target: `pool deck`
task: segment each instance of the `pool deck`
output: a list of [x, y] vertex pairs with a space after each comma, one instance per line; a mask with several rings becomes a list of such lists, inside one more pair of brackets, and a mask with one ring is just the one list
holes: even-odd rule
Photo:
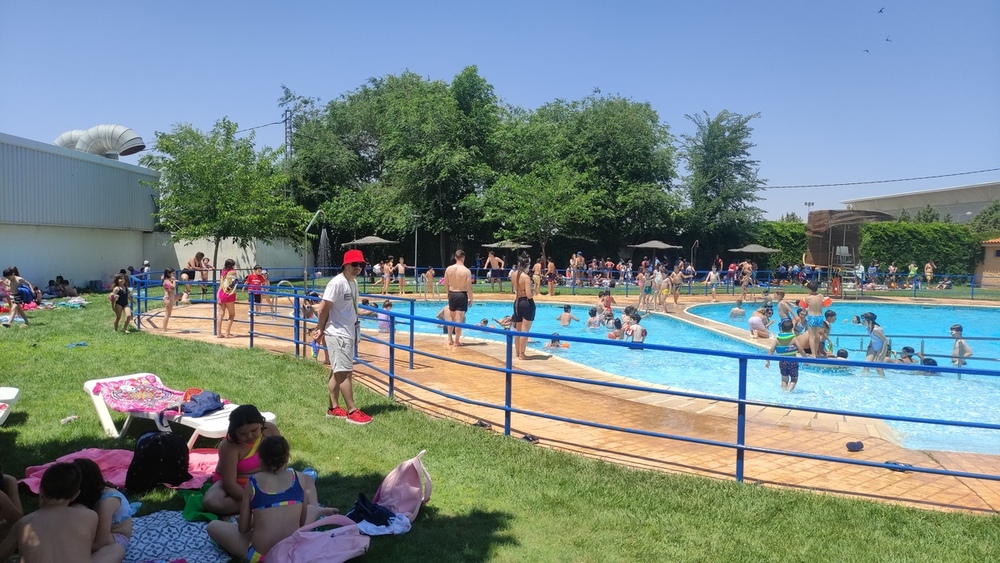
[[[744, 482], [900, 504], [929, 509], [990, 514], [1000, 510], [1000, 482], [891, 470], [747, 451], [745, 458]], [[736, 441], [736, 407], [730, 403], [673, 396], [654, 392], [617, 389], [517, 375], [512, 376], [512, 405], [517, 408], [595, 423], [728, 442]], [[878, 462], [891, 460], [922, 467], [994, 474], [1000, 471], [1000, 456], [992, 455], [906, 449], [897, 444], [892, 430], [880, 420], [860, 419], [775, 408], [747, 407], [746, 443], [752, 446]], [[729, 480], [734, 479], [736, 453], [733, 449], [621, 432], [514, 413], [511, 417], [512, 437], [519, 438], [528, 433], [539, 438], [538, 445], [643, 469], [683, 473]], [[503, 368], [504, 346], [498, 343], [470, 339], [464, 347], [449, 346], [443, 335], [417, 335], [417, 348], [482, 367], [469, 367], [416, 355], [413, 370], [408, 369], [408, 354], [396, 353], [395, 373], [402, 378], [472, 400], [502, 405], [504, 401], [504, 374], [483, 367]], [[395, 400], [432, 415], [469, 423], [485, 421], [493, 432], [503, 432], [503, 412], [443, 397], [396, 380]], [[208, 320], [176, 318], [181, 315], [211, 314], [211, 305], [191, 305], [176, 309], [168, 336], [242, 347], [247, 347], [246, 324], [234, 325], [234, 339], [214, 339]], [[653, 386], [612, 375], [547, 354], [529, 351], [529, 360], [515, 360], [515, 368], [598, 381], [611, 381]], [[363, 341], [358, 354], [365, 360], [384, 370], [388, 365], [388, 346]], [[387, 377], [360, 364], [355, 368], [358, 380], [378, 392], [387, 394]], [[257, 337], [254, 345], [277, 352], [291, 353], [292, 343]], [[595, 297], [557, 296], [551, 301], [543, 297], [537, 302], [591, 304]], [[747, 332], [729, 326], [721, 330], [760, 346], [767, 341], [749, 341]], [[865, 450], [849, 454], [843, 444], [862, 439]], [[681, 305], [707, 302], [704, 298], [684, 296]], [[675, 315], [700, 324], [709, 322], [682, 312]], [[238, 318], [246, 318], [245, 305], [238, 304]], [[497, 300], [509, 300], [508, 295], [496, 295]]]

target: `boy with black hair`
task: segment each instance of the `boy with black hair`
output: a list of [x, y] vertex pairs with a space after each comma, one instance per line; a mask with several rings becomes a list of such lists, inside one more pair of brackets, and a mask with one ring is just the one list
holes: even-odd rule
[[[772, 355], [776, 353], [780, 356], [796, 356], [800, 351], [795, 342], [796, 336], [793, 330], [794, 324], [791, 319], [786, 318], [781, 320], [779, 328], [780, 331], [770, 349], [768, 353]], [[797, 383], [799, 372], [799, 362], [779, 361], [779, 370], [781, 377], [781, 388], [787, 391], [792, 391]], [[765, 363], [765, 368], [769, 368], [770, 362], [768, 359]]]
[[564, 305], [563, 311], [557, 318], [561, 326], [568, 327], [573, 320], [579, 322], [579, 319], [571, 313], [571, 305]]
[[20, 519], [13, 530], [0, 546], [0, 561], [5, 561], [18, 549], [23, 563], [60, 561], [71, 562], [122, 562], [126, 550], [116, 542], [92, 552], [98, 527], [98, 513], [84, 507], [69, 505], [79, 495], [82, 476], [78, 467], [71, 463], [56, 463], [47, 469], [41, 479], [38, 510]]
[[952, 354], [952, 364], [959, 367], [966, 365], [965, 358], [972, 356], [973, 352], [969, 346], [963, 338], [963, 328], [960, 324], [956, 324], [950, 327], [950, 332], [955, 341]]

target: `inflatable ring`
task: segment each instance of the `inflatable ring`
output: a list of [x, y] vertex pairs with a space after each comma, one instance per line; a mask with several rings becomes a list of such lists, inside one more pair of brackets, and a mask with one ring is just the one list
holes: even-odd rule
[[832, 297], [833, 296], [840, 297], [841, 295], [841, 282], [839, 278], [835, 277], [831, 282], [830, 287]]

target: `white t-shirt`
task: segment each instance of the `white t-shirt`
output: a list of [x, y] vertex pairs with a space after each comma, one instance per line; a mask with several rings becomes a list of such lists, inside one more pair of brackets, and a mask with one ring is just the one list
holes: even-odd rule
[[358, 319], [357, 305], [358, 297], [358, 290], [356, 281], [348, 281], [343, 274], [337, 274], [327, 285], [323, 294], [322, 299], [331, 303], [329, 309], [328, 320], [323, 332], [328, 336], [337, 336], [355, 339], [355, 330]]

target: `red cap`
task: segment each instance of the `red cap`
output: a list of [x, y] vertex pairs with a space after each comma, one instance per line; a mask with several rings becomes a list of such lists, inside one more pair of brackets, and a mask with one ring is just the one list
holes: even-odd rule
[[367, 263], [363, 255], [361, 250], [353, 249], [347, 251], [344, 256], [343, 260], [343, 264], [347, 264], [357, 262]]

